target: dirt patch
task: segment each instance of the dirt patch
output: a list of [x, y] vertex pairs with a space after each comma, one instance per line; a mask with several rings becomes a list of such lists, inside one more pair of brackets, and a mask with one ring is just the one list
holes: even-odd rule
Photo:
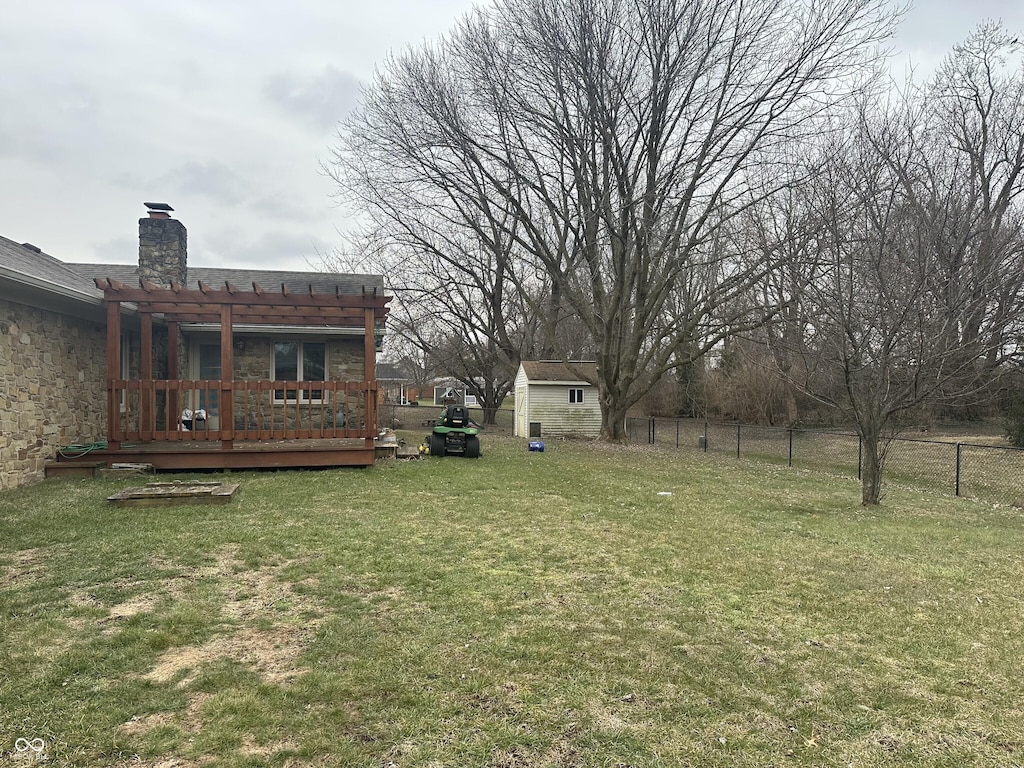
[[168, 712], [161, 712], [143, 716], [137, 716], [122, 724], [118, 729], [120, 734], [127, 735], [135, 735], [147, 732], [154, 728], [173, 724], [173, 715]]
[[249, 739], [245, 739], [239, 749], [239, 755], [246, 757], [268, 757], [276, 753], [287, 751], [294, 751], [300, 747], [296, 742], [286, 741], [263, 745], [256, 744]]
[[218, 636], [200, 646], [186, 646], [172, 649], [161, 656], [160, 660], [143, 678], [158, 683], [167, 683], [186, 671], [190, 672], [177, 683], [181, 687], [186, 687], [193, 682], [202, 665], [222, 659], [231, 659], [247, 666], [255, 671], [268, 683], [281, 684], [289, 682], [304, 671], [297, 663], [298, 657], [307, 644], [311, 630], [306, 627], [290, 626], [276, 626], [269, 629], [241, 628], [234, 632]]
[[516, 746], [506, 749], [498, 749], [491, 756], [489, 763], [490, 768], [528, 768], [533, 765], [528, 752], [524, 749]]
[[112, 621], [122, 620], [139, 614], [151, 612], [155, 608], [156, 602], [156, 598], [150, 594], [143, 594], [135, 597], [123, 603], [114, 606], [109, 610], [107, 620]]
[[40, 548], [34, 548], [13, 552], [13, 562], [8, 564], [0, 565], [0, 589], [6, 589], [24, 586], [28, 583], [34, 583], [43, 578], [49, 571], [48, 565], [47, 550]]

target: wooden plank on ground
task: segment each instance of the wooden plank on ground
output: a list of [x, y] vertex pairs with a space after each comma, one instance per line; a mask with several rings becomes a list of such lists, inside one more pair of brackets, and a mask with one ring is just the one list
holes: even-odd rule
[[203, 503], [222, 504], [229, 503], [239, 487], [239, 483], [222, 483], [218, 481], [204, 481], [200, 482], [155, 482], [142, 486], [124, 489], [106, 499], [117, 506], [143, 507], [190, 503], [194, 504]]

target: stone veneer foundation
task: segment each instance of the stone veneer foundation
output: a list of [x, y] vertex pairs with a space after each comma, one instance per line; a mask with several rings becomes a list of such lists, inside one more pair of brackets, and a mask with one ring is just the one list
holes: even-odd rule
[[57, 449], [70, 444], [103, 439], [106, 428], [105, 381], [106, 339], [104, 326], [4, 300], [0, 301], [0, 488], [7, 489], [43, 478], [45, 461], [55, 458]]

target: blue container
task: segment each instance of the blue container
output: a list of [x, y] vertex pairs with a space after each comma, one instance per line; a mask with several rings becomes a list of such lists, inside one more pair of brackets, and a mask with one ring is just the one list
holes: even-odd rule
[[544, 452], [544, 442], [537, 440], [539, 441], [529, 441], [529, 451], [534, 452]]

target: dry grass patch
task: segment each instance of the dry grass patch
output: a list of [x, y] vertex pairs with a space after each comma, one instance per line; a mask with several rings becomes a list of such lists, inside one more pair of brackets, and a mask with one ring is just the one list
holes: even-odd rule
[[9, 554], [11, 562], [0, 565], [0, 589], [22, 588], [30, 584], [40, 581], [49, 573], [48, 560], [48, 549], [40, 547], [22, 550]]

